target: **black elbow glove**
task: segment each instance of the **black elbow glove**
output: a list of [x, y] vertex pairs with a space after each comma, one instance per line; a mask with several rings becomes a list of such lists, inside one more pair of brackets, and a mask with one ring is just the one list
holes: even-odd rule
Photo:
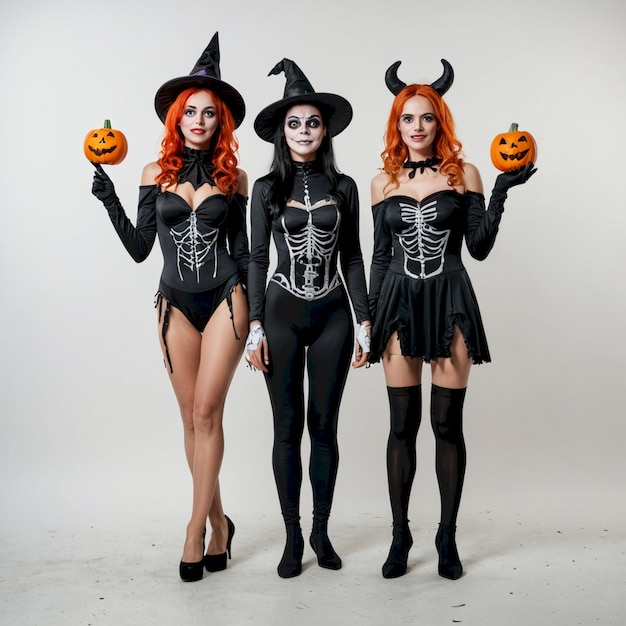
[[121, 205], [119, 198], [116, 194], [113, 182], [105, 172], [99, 163], [94, 163], [95, 171], [92, 186], [92, 194], [102, 202], [107, 209], [115, 208]]
[[537, 171], [532, 162], [525, 166], [514, 171], [501, 173], [497, 178], [490, 198], [488, 210], [500, 213], [504, 210], [504, 202], [507, 197], [507, 193], [510, 188], [527, 182], [530, 177]]

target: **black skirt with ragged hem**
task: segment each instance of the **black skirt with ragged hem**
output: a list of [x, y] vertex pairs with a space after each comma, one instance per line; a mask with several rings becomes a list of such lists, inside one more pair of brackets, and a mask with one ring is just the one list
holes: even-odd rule
[[426, 362], [452, 356], [450, 351], [455, 325], [459, 328], [464, 338], [468, 353], [475, 365], [491, 360], [480, 312], [474, 291], [466, 271], [462, 270], [443, 274], [423, 280], [400, 274], [388, 272], [383, 281], [377, 304], [372, 334], [370, 362], [375, 363], [379, 361], [391, 336], [397, 331], [402, 355], [421, 358]]

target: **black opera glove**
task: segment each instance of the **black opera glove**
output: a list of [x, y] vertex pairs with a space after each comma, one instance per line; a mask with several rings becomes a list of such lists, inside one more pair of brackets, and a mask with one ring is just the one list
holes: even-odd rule
[[92, 187], [92, 194], [102, 202], [117, 233], [130, 256], [138, 263], [146, 259], [152, 248], [157, 234], [156, 217], [156, 199], [158, 192], [156, 186], [140, 186], [140, 192], [136, 227], [129, 219], [117, 195], [113, 183], [100, 164], [94, 164], [95, 170]]
[[116, 194], [113, 182], [112, 181], [99, 163], [94, 163], [95, 171], [92, 186], [92, 194], [102, 202], [106, 208], [110, 208], [115, 205], [121, 204]]
[[506, 192], [512, 187], [526, 183], [531, 176], [538, 170], [534, 167], [534, 163], [528, 163], [527, 165], [519, 169], [513, 171], [501, 173], [496, 179], [494, 187], [494, 192], [504, 193], [506, 198]]
[[[484, 201], [481, 194], [468, 193], [469, 210], [467, 216], [466, 233], [465, 237], [468, 250], [474, 259], [483, 260], [488, 256], [494, 244], [503, 212], [508, 190], [512, 187], [525, 183], [536, 171], [533, 162], [517, 170], [500, 174], [496, 179], [486, 212], [484, 208]], [[478, 196], [482, 200], [477, 202]]]
[[496, 213], [501, 214], [504, 209], [504, 203], [507, 197], [507, 192], [512, 187], [526, 183], [531, 176], [538, 170], [534, 167], [534, 163], [530, 163], [519, 169], [513, 171], [501, 173], [496, 179], [489, 203], [488, 210]]

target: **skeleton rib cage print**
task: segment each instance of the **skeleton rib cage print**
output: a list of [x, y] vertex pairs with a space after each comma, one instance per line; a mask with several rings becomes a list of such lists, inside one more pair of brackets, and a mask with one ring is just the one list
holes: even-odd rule
[[442, 273], [445, 260], [444, 255], [451, 230], [437, 230], [428, 224], [437, 218], [437, 201], [432, 201], [422, 206], [418, 202], [416, 205], [400, 202], [402, 220], [411, 226], [396, 235], [404, 253], [404, 269], [406, 274], [414, 278], [426, 279]]
[[177, 267], [180, 280], [184, 281], [182, 266], [186, 267], [196, 273], [197, 282], [200, 283], [200, 270], [213, 248], [214, 254], [214, 264], [213, 279], [217, 276], [218, 259], [217, 254], [217, 243], [219, 232], [218, 228], [211, 228], [205, 233], [199, 232], [196, 214], [194, 210], [186, 222], [187, 226], [180, 231], [170, 227], [170, 233], [176, 246], [177, 254]]
[[[341, 283], [337, 271], [331, 277], [332, 261], [332, 256], [338, 241], [338, 232], [341, 218], [338, 207], [334, 204], [336, 219], [333, 229], [329, 231], [316, 226], [313, 221], [314, 210], [308, 204], [308, 214], [306, 226], [296, 233], [289, 233], [284, 216], [281, 218], [284, 231], [284, 236], [290, 258], [290, 269], [289, 278], [279, 273], [275, 274], [272, 280], [297, 297], [309, 300], [322, 298], [333, 289]], [[323, 204], [328, 206], [328, 200]]]

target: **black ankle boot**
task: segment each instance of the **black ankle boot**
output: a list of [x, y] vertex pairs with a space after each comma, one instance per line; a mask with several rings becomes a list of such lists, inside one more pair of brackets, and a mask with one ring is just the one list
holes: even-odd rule
[[439, 556], [438, 571], [439, 575], [447, 579], [456, 580], [462, 576], [463, 570], [458, 553], [455, 538], [456, 527], [440, 524], [435, 541], [435, 545]]
[[282, 558], [277, 568], [278, 575], [282, 578], [289, 578], [297, 576], [302, 572], [302, 560], [304, 548], [304, 542], [301, 528], [299, 523], [291, 523], [286, 525], [286, 543]]
[[406, 573], [408, 556], [409, 551], [413, 544], [412, 536], [408, 524], [393, 526], [393, 537], [392, 542], [387, 559], [382, 568], [382, 574], [384, 578], [394, 578], [402, 576]]
[[321, 567], [334, 570], [339, 570], [342, 566], [342, 561], [335, 551], [328, 537], [327, 530], [327, 520], [319, 520], [314, 518], [312, 530], [310, 538], [310, 544], [317, 556], [318, 564]]

